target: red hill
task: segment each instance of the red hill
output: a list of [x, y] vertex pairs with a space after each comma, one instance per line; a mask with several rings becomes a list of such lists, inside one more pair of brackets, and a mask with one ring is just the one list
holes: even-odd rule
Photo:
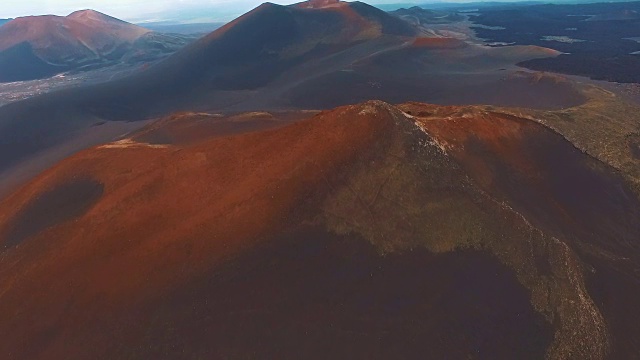
[[[0, 352], [16, 359], [210, 357], [250, 357], [252, 353], [281, 358], [412, 358], [432, 354], [436, 357], [538, 358], [601, 357], [638, 335], [640, 290], [634, 276], [640, 262], [632, 240], [640, 237], [640, 200], [616, 171], [585, 155], [559, 135], [537, 123], [493, 110], [473, 107], [444, 107], [414, 103], [395, 107], [376, 101], [324, 112], [286, 127], [283, 115], [259, 113], [224, 118], [185, 113], [155, 124], [124, 140], [81, 152], [39, 176], [0, 204], [0, 308], [7, 316], [0, 324]], [[246, 124], [253, 119], [263, 119], [239, 133], [219, 132], [220, 124]], [[275, 129], [253, 132], [266, 121], [279, 123]]]

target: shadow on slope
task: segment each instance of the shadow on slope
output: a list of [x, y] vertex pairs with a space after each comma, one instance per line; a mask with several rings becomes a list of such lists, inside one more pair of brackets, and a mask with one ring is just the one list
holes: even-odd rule
[[30, 80], [45, 78], [67, 70], [69, 67], [49, 64], [40, 58], [33, 52], [33, 48], [29, 43], [23, 42], [1, 52], [0, 53], [0, 82], [10, 82]]
[[4, 247], [6, 249], [19, 245], [25, 239], [44, 231], [48, 228], [73, 219], [82, 215], [95, 203], [101, 198], [104, 189], [102, 184], [88, 178], [78, 178], [58, 186], [42, 194], [24, 207], [7, 233], [2, 236], [5, 238]]
[[[134, 326], [150, 330], [143, 346], [152, 358], [200, 357], [241, 358], [258, 355], [265, 358], [346, 359], [418, 359], [422, 358], [475, 359], [541, 359], [552, 338], [552, 331], [543, 317], [533, 309], [529, 301], [530, 294], [518, 282], [512, 271], [487, 254], [471, 251], [434, 255], [424, 250], [381, 256], [369, 242], [356, 236], [337, 236], [320, 227], [307, 226], [270, 241], [268, 245], [256, 248], [198, 280], [192, 281], [149, 305], [155, 309], [145, 317], [150, 321]], [[112, 352], [112, 357], [126, 357], [131, 347], [124, 344]]]

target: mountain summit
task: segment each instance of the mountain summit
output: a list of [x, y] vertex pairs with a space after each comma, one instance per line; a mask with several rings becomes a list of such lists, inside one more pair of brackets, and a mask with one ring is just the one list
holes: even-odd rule
[[114, 36], [115, 39], [122, 41], [127, 41], [131, 42], [151, 31], [146, 29], [94, 10], [89, 9], [74, 12], [68, 15], [66, 19], [73, 20], [91, 27], [103, 33], [109, 33]]

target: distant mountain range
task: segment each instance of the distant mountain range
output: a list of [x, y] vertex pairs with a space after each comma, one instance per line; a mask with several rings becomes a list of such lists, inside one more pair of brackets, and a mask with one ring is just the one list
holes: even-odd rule
[[171, 37], [163, 39], [149, 30], [92, 10], [84, 10], [75, 12], [65, 17], [49, 15], [18, 18], [10, 21], [0, 27], [0, 82], [32, 80], [51, 76], [61, 72], [86, 67], [102, 66], [120, 61], [146, 61], [155, 59], [163, 54], [171, 53], [187, 43]]
[[91, 10], [77, 11], [65, 17], [50, 15], [18, 18], [11, 21], [0, 28], [0, 51], [4, 51], [20, 44], [28, 43], [36, 55], [47, 62], [59, 65], [76, 63], [80, 64], [112, 55], [124, 45], [131, 44], [138, 38], [151, 31], [143, 28]]

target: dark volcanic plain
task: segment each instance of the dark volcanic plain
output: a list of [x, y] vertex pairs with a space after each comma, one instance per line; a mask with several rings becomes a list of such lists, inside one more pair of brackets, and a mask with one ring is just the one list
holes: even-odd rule
[[[640, 349], [640, 108], [614, 92], [562, 76], [523, 70], [514, 64], [539, 59], [557, 59], [560, 52], [537, 45], [486, 47], [469, 35], [467, 15], [407, 9], [391, 15], [363, 3], [318, 0], [287, 6], [264, 4], [151, 67], [114, 81], [51, 92], [0, 107], [0, 357], [4, 359], [335, 359], [633, 359]], [[610, 21], [620, 14], [596, 16], [591, 22]]]
[[545, 5], [517, 6], [506, 9], [482, 8], [478, 15], [471, 18], [474, 23], [485, 26], [474, 28], [479, 37], [495, 42], [544, 46], [563, 52], [559, 57], [523, 61], [520, 65], [532, 70], [556, 72], [590, 77], [594, 79], [628, 83], [640, 83], [640, 55], [633, 53], [640, 52], [640, 42], [632, 39], [640, 37], [640, 2], [621, 2], [615, 3], [569, 5]]

